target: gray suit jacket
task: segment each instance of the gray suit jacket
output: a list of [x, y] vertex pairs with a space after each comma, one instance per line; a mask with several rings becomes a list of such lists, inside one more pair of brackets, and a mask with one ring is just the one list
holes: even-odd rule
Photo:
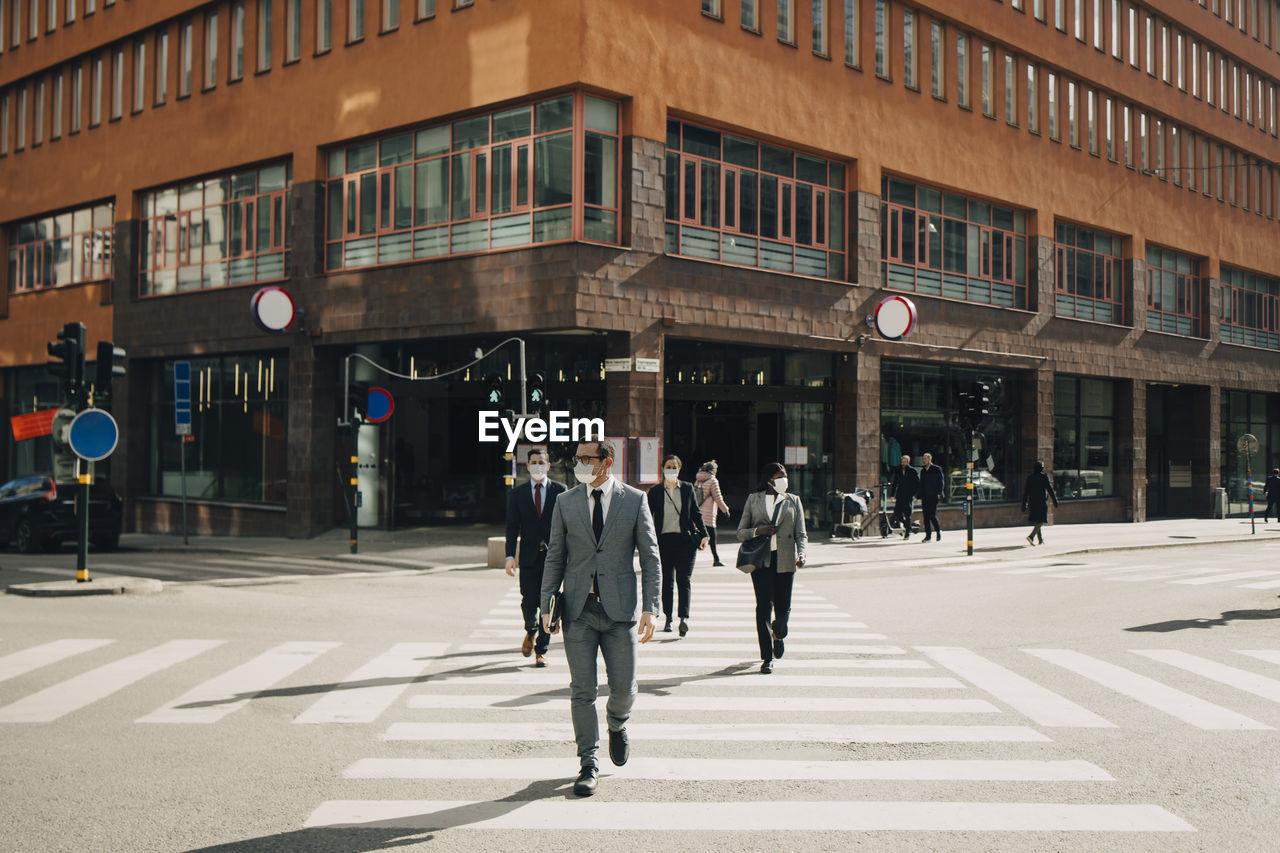
[[[778, 515], [777, 548], [777, 572], [782, 573], [795, 572], [796, 560], [806, 558], [807, 535], [802, 504], [798, 495], [788, 494], [783, 496], [785, 501]], [[755, 537], [755, 527], [771, 524], [772, 514], [765, 511], [765, 492], [750, 493], [741, 515], [737, 536], [739, 543]]]
[[[549, 612], [551, 595], [563, 585], [565, 597], [565, 618], [571, 621], [580, 616], [591, 588], [593, 575], [598, 575], [598, 587], [602, 606], [609, 618], [619, 622], [636, 622], [642, 612], [659, 613], [660, 559], [653, 520], [644, 493], [613, 479], [612, 494], [600, 541], [596, 541], [592, 527], [592, 509], [589, 484], [581, 484], [559, 495], [554, 508], [541, 592], [541, 612]], [[641, 568], [639, 583], [633, 564], [633, 556], [638, 549]]]

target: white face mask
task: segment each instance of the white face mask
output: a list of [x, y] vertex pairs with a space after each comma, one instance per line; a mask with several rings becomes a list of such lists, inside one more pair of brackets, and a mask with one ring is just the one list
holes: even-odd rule
[[785, 494], [788, 486], [788, 479], [785, 477], [780, 477], [772, 482], [773, 487], [778, 494]]
[[663, 469], [663, 476], [668, 483], [673, 483], [679, 480], [679, 469]]
[[580, 483], [592, 483], [596, 478], [594, 471], [594, 466], [589, 463], [582, 463], [580, 462], [575, 465], [574, 471], [575, 477]]
[[545, 463], [530, 463], [528, 466], [528, 471], [531, 478], [536, 481], [540, 481], [545, 478], [548, 472], [548, 465]]

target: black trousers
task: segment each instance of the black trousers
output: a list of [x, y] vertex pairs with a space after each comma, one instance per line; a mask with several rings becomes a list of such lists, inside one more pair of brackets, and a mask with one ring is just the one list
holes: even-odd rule
[[713, 562], [720, 562], [716, 546], [717, 544], [716, 529], [714, 525], [708, 525], [706, 529], [708, 535], [710, 552], [713, 557]]
[[779, 572], [777, 564], [778, 553], [775, 549], [767, 567], [758, 568], [751, 573], [756, 602], [756, 624], [762, 661], [773, 660], [772, 638], [770, 632], [770, 621], [776, 622], [775, 636], [785, 638], [788, 633], [788, 625], [795, 572]]
[[674, 601], [675, 588], [679, 588], [679, 618], [686, 619], [690, 614], [691, 579], [693, 571], [696, 549], [689, 541], [689, 537], [681, 533], [660, 534], [658, 540], [661, 562], [662, 578], [661, 591], [663, 612], [669, 622], [675, 614]]
[[1267, 506], [1264, 512], [1264, 521], [1269, 517], [1274, 517], [1280, 520], [1280, 499], [1274, 498], [1268, 500]]
[[907, 501], [897, 501], [894, 508], [893, 517], [901, 522], [904, 534], [909, 533], [911, 524], [911, 516], [913, 512], [913, 502], [909, 500]]
[[924, 530], [927, 537], [931, 535], [931, 531], [935, 531], [940, 539], [940, 527], [937, 517], [937, 511], [938, 501], [935, 499], [922, 498], [921, 503]]
[[543, 628], [539, 615], [541, 591], [545, 562], [545, 553], [540, 553], [532, 566], [519, 566], [519, 578], [521, 594], [521, 609], [527, 635], [536, 633], [535, 644], [535, 654], [544, 655], [549, 647], [550, 636]]

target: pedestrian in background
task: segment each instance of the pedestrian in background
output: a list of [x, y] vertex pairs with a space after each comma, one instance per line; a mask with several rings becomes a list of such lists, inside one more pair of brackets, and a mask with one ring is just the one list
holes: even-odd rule
[[661, 586], [662, 604], [665, 615], [664, 632], [670, 632], [676, 609], [674, 598], [675, 587], [679, 589], [678, 615], [680, 619], [679, 636], [687, 635], [690, 612], [691, 580], [697, 550], [705, 549], [709, 540], [702, 514], [698, 511], [693, 485], [678, 478], [683, 464], [678, 456], [669, 454], [663, 460], [663, 482], [652, 487], [648, 493], [648, 503], [658, 537], [662, 579]]
[[893, 517], [901, 522], [903, 529], [903, 539], [909, 539], [911, 531], [911, 517], [913, 510], [913, 501], [920, 488], [920, 474], [910, 465], [911, 457], [903, 454], [900, 458], [900, 467], [894, 471], [891, 481], [891, 495], [896, 501]]
[[1026, 536], [1029, 545], [1035, 545], [1037, 539], [1040, 545], [1044, 543], [1041, 528], [1048, 520], [1048, 502], [1051, 498], [1054, 506], [1058, 507], [1059, 503], [1050, 478], [1044, 471], [1044, 462], [1037, 460], [1034, 464], [1035, 470], [1028, 477], [1024, 485], [1022, 506], [1022, 510], [1030, 513], [1030, 521], [1033, 525], [1033, 530]]
[[738, 542], [744, 542], [756, 536], [770, 536], [771, 552], [769, 565], [751, 571], [756, 604], [756, 625], [762, 661], [760, 672], [766, 674], [773, 673], [773, 659], [783, 657], [785, 650], [785, 638], [788, 634], [793, 585], [796, 570], [804, 565], [807, 542], [803, 505], [799, 497], [787, 493], [788, 481], [786, 470], [782, 464], [774, 462], [765, 465], [760, 490], [749, 495], [741, 515], [737, 535]]
[[945, 485], [942, 469], [932, 464], [932, 455], [927, 452], [922, 455], [923, 465], [920, 472], [920, 494], [925, 535], [922, 542], [930, 542], [931, 535], [936, 532], [937, 541], [941, 540], [941, 531], [937, 516], [937, 506], [943, 495]]
[[548, 479], [549, 464], [546, 451], [537, 448], [529, 450], [527, 465], [530, 480], [512, 489], [509, 497], [506, 516], [506, 550], [505, 571], [510, 576], [515, 576], [517, 567], [517, 540], [519, 540], [519, 581], [525, 634], [521, 649], [524, 658], [536, 653], [535, 666], [545, 668], [550, 635], [543, 629], [538, 616], [545, 560], [550, 538], [551, 520], [557, 496], [567, 490], [565, 484]]
[[724, 566], [717, 552], [717, 535], [716, 528], [717, 510], [729, 516], [730, 510], [723, 498], [717, 475], [718, 471], [718, 463], [713, 459], [702, 465], [695, 479], [695, 490], [700, 496], [700, 509], [703, 521], [708, 537], [710, 550], [713, 557], [713, 566]]
[[1272, 515], [1280, 522], [1280, 468], [1272, 470], [1264, 485], [1264, 494], [1267, 499], [1267, 505], [1264, 514], [1264, 523]]

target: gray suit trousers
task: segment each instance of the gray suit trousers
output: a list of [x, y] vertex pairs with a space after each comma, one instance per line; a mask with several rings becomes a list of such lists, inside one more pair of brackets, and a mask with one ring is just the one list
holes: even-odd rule
[[609, 730], [623, 729], [629, 717], [637, 694], [636, 670], [638, 641], [634, 622], [615, 622], [606, 615], [599, 602], [588, 599], [579, 618], [565, 622], [563, 642], [571, 679], [571, 713], [580, 764], [598, 764], [596, 756], [600, 738], [596, 701], [598, 694], [597, 656], [603, 653], [610, 693], [605, 707]]

